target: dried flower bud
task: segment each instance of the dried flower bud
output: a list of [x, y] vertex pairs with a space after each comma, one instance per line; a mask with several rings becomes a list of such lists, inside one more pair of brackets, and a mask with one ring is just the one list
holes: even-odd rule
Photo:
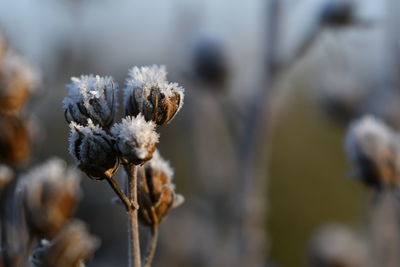
[[368, 265], [367, 252], [367, 247], [363, 242], [356, 234], [346, 227], [338, 224], [330, 224], [323, 227], [317, 231], [311, 240], [308, 253], [309, 262], [309, 266], [314, 267], [363, 267]]
[[184, 89], [176, 83], [169, 83], [166, 79], [167, 73], [164, 66], [158, 66], [154, 65], [139, 68], [134, 66], [129, 72], [129, 76], [126, 81], [126, 87], [124, 90], [124, 98], [126, 115], [136, 116], [140, 113], [142, 113], [147, 121], [153, 121], [158, 125], [167, 124], [176, 114], [183, 105], [184, 93]]
[[2, 68], [0, 68], [0, 112], [5, 113], [16, 113], [24, 106], [33, 90], [37, 88], [40, 82], [40, 78], [37, 70], [28, 62], [26, 58], [14, 51], [8, 50], [4, 57]]
[[80, 196], [79, 186], [80, 180], [76, 171], [72, 168], [67, 168], [65, 162], [59, 159], [54, 158], [42, 165], [32, 169], [28, 173], [21, 177], [21, 189], [23, 192], [26, 218], [30, 231], [38, 237], [52, 237], [57, 234], [60, 230], [70, 218], [75, 210]]
[[65, 118], [69, 123], [73, 121], [82, 125], [86, 125], [89, 118], [96, 124], [108, 129], [112, 125], [117, 108], [117, 96], [118, 84], [114, 82], [113, 77], [103, 77], [90, 75], [88, 76], [82, 76], [79, 78], [74, 77], [70, 79], [73, 82], [67, 85], [68, 90], [68, 96], [63, 101], [63, 106], [65, 113]]
[[357, 176], [370, 185], [382, 186], [383, 185], [387, 186], [396, 185], [398, 182], [399, 165], [398, 161], [400, 154], [400, 146], [398, 137], [381, 121], [371, 116], [366, 116], [352, 123], [348, 131], [346, 139], [346, 147], [348, 156], [354, 164], [356, 168]]
[[73, 221], [65, 227], [55, 239], [50, 242], [46, 240], [41, 240], [39, 247], [34, 250], [33, 254], [30, 258], [30, 261], [34, 267], [84, 267], [84, 261], [90, 257], [99, 245], [99, 240], [89, 234], [84, 224], [79, 221]]
[[31, 144], [30, 144], [28, 128], [26, 122], [16, 117], [8, 115], [0, 114], [0, 162], [13, 166], [23, 165], [28, 161], [30, 154]]
[[175, 193], [175, 186], [172, 182], [173, 172], [168, 162], [161, 157], [158, 151], [156, 151], [152, 159], [143, 166], [139, 168], [138, 175], [138, 200], [140, 208], [139, 211], [139, 217], [142, 223], [150, 226], [159, 224], [165, 217], [172, 207], [173, 208], [178, 206], [184, 202], [183, 196]]
[[155, 131], [155, 123], [151, 121], [146, 122], [145, 118], [140, 114], [134, 118], [129, 116], [123, 119], [121, 123], [114, 125], [111, 131], [115, 139], [120, 156], [125, 163], [132, 163], [136, 165], [139, 165], [152, 158], [153, 153], [156, 148], [156, 143], [158, 143], [159, 135]]
[[69, 152], [75, 159], [78, 164], [78, 167], [88, 175], [92, 179], [101, 180], [111, 176], [118, 169], [119, 163], [118, 157], [111, 137], [103, 130], [99, 127], [93, 124], [93, 122], [89, 119], [86, 127], [72, 122], [70, 124], [71, 131], [69, 141]]

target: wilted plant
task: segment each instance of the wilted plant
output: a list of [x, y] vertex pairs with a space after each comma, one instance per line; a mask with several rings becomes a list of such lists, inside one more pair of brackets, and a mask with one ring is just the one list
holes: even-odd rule
[[[138, 210], [141, 218], [146, 218], [150, 221], [143, 220], [151, 229], [153, 237], [146, 260], [145, 265], [150, 267], [153, 256], [156, 242], [158, 224], [173, 205], [178, 203], [174, 191], [174, 187], [171, 182], [172, 172], [169, 168], [158, 168], [166, 165], [157, 152], [152, 160], [159, 138], [155, 126], [169, 123], [183, 105], [184, 89], [175, 83], [169, 83], [166, 79], [167, 74], [164, 66], [154, 66], [135, 68], [130, 69], [124, 90], [125, 118], [119, 123], [114, 124], [118, 97], [118, 86], [111, 77], [85, 76], [78, 78], [72, 78], [72, 83], [67, 86], [69, 90], [68, 96], [63, 101], [66, 119], [70, 124], [70, 153], [76, 160], [79, 168], [91, 178], [97, 180], [106, 180], [123, 203], [129, 216], [129, 266], [141, 267], [141, 260], [138, 229]], [[127, 175], [127, 194], [123, 191], [113, 177], [121, 163]], [[138, 180], [138, 166], [143, 165], [143, 172], [140, 168], [139, 173], [145, 172], [145, 176], [140, 175]]]

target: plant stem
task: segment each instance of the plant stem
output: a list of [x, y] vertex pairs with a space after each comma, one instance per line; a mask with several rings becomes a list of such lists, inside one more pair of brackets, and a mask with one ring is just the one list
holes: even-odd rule
[[128, 210], [129, 216], [129, 225], [128, 223], [129, 228], [128, 257], [129, 266], [136, 267], [141, 267], [140, 245], [139, 240], [138, 221], [137, 210], [138, 212], [137, 193], [137, 166], [133, 164], [125, 164], [125, 170], [128, 175], [128, 196], [132, 204]]
[[145, 261], [144, 267], [151, 267], [157, 245], [158, 235], [158, 226], [159, 225], [155, 224], [151, 226], [151, 239], [148, 246], [147, 253]]
[[132, 207], [131, 203], [127, 196], [123, 193], [116, 181], [112, 177], [107, 176], [106, 179], [111, 187], [117, 195], [121, 200], [125, 207], [128, 213]]

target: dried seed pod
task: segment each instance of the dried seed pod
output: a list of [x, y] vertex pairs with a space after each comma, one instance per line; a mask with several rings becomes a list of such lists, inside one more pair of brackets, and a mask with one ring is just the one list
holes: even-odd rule
[[79, 221], [73, 221], [65, 227], [53, 241], [42, 240], [38, 248], [34, 249], [32, 256], [30, 257], [30, 261], [34, 267], [84, 267], [84, 261], [90, 257], [99, 245], [99, 240], [89, 234], [84, 224]]
[[143, 114], [146, 121], [153, 121], [158, 125], [168, 124], [183, 105], [184, 94], [184, 89], [176, 83], [169, 83], [166, 79], [167, 73], [164, 66], [158, 66], [154, 65], [139, 68], [134, 66], [129, 72], [129, 76], [126, 81], [126, 88], [124, 89], [125, 115], [137, 116], [139, 113]]
[[139, 211], [139, 217], [142, 223], [149, 226], [159, 224], [166, 216], [171, 209], [176, 207], [183, 203], [183, 196], [175, 193], [175, 186], [172, 182], [173, 171], [169, 165], [160, 155], [158, 151], [156, 151], [152, 159], [143, 166], [139, 168], [138, 175], [138, 200], [140, 208]]
[[123, 119], [121, 123], [114, 125], [111, 131], [116, 141], [116, 145], [118, 149], [120, 156], [124, 163], [132, 163], [136, 165], [139, 165], [151, 159], [156, 147], [156, 143], [158, 143], [159, 135], [155, 131], [155, 124], [151, 121], [146, 121], [142, 114], [140, 114], [134, 118], [129, 116]]
[[28, 160], [30, 155], [31, 144], [29, 138], [28, 126], [27, 126], [26, 122], [19, 118], [9, 115], [5, 115], [0, 113], [0, 162], [13, 166], [17, 166], [25, 164]]
[[346, 139], [346, 147], [348, 156], [355, 166], [356, 170], [356, 175], [367, 184], [377, 186], [394, 186], [398, 184], [398, 176], [400, 169], [399, 163], [400, 153], [400, 143], [398, 137], [381, 121], [371, 116], [366, 116], [354, 122], [353, 122], [348, 131]]
[[73, 121], [84, 126], [86, 125], [89, 118], [96, 124], [107, 129], [112, 125], [117, 108], [117, 98], [118, 84], [114, 82], [113, 77], [103, 77], [90, 75], [85, 77], [84, 75], [79, 78], [74, 77], [70, 79], [73, 82], [67, 85], [68, 91], [68, 96], [62, 101], [66, 119], [69, 123]]
[[112, 138], [104, 131], [99, 127], [93, 124], [93, 122], [89, 119], [86, 127], [72, 122], [70, 124], [71, 131], [69, 141], [69, 152], [75, 159], [78, 164], [78, 167], [88, 175], [91, 179], [102, 180], [113, 175], [114, 172], [118, 169], [119, 161], [117, 154], [115, 150]]
[[31, 232], [38, 237], [47, 238], [55, 236], [70, 218], [75, 210], [80, 196], [79, 186], [80, 180], [76, 171], [72, 168], [67, 168], [66, 163], [59, 159], [54, 158], [42, 165], [31, 170], [21, 178], [21, 188], [24, 198], [24, 205], [27, 223]]
[[5, 113], [17, 113], [26, 103], [33, 90], [37, 88], [40, 83], [40, 78], [38, 72], [27, 60], [27, 59], [20, 54], [14, 51], [8, 50], [4, 57], [3, 64], [0, 70], [0, 112]]

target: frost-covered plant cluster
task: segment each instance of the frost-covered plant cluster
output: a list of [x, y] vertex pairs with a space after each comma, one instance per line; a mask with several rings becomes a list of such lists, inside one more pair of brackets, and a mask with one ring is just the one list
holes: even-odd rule
[[[118, 85], [112, 77], [104, 77], [89, 75], [83, 75], [79, 78], [73, 77], [67, 86], [68, 94], [63, 103], [65, 117], [70, 126], [69, 151], [77, 163], [79, 168], [91, 178], [98, 180], [106, 180], [124, 205], [129, 216], [129, 264], [136, 267], [141, 266], [138, 229], [138, 213], [147, 226], [151, 227], [152, 240], [148, 245], [148, 252], [145, 262], [145, 266], [150, 266], [154, 253], [157, 240], [157, 226], [172, 207], [182, 203], [183, 197], [175, 193], [175, 187], [172, 182], [173, 173], [170, 167], [161, 157], [156, 149], [156, 145], [159, 141], [159, 135], [156, 131], [157, 126], [169, 123], [183, 105], [184, 89], [177, 84], [168, 82], [165, 66], [154, 66], [136, 67], [130, 68], [123, 93], [125, 116], [120, 123], [115, 123], [117, 111], [119, 95]], [[121, 164], [127, 175], [126, 190], [122, 189], [113, 177]]]

